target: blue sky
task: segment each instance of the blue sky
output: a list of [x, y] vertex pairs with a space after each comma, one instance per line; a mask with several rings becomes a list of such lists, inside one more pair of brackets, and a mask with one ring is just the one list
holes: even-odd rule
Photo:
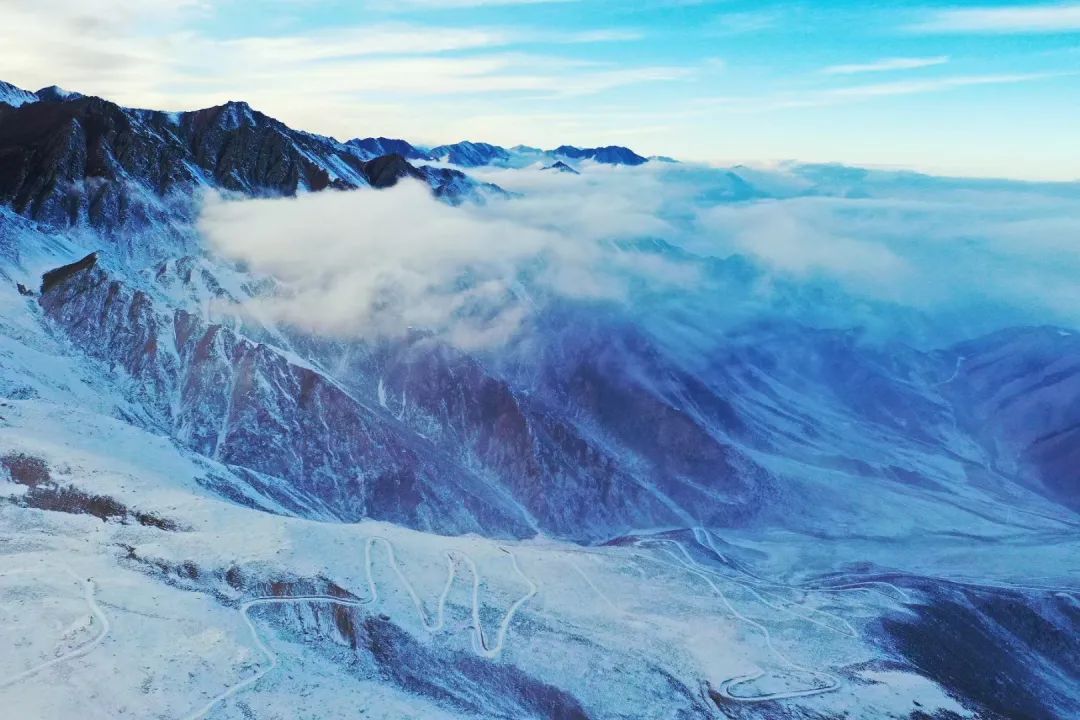
[[340, 137], [391, 135], [431, 144], [469, 139], [507, 144], [627, 144], [640, 152], [719, 162], [797, 160], [908, 167], [944, 173], [1056, 179], [1080, 177], [1080, 2], [788, 2], [725, 0], [267, 0], [252, 3], [239, 0], [3, 0], [0, 4], [0, 78], [31, 88], [54, 83], [137, 105], [183, 110], [239, 98], [295, 126]]

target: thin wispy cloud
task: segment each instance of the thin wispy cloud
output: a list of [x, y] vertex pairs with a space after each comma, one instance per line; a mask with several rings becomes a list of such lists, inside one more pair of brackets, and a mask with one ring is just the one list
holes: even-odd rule
[[642, 39], [646, 35], [641, 30], [622, 28], [607, 29], [589, 30], [580, 32], [562, 33], [548, 32], [539, 36], [544, 42], [585, 43], [593, 43], [630, 41]]
[[[632, 41], [641, 35], [638, 30], [623, 28], [590, 28], [561, 32], [541, 27], [450, 27], [402, 22], [330, 27], [289, 34], [242, 35], [220, 39], [192, 31], [181, 24], [171, 33], [147, 35], [115, 25], [130, 14], [119, 12], [105, 24], [89, 26], [79, 23], [77, 10], [57, 4], [44, 13], [27, 2], [0, 6], [0, 77], [34, 87], [58, 84], [134, 106], [191, 109], [242, 97], [264, 111], [299, 127], [349, 137], [361, 132], [357, 119], [368, 125], [371, 111], [385, 112], [388, 104], [404, 102], [406, 98], [460, 98], [514, 93], [539, 98], [578, 98], [636, 84], [676, 80], [693, 70], [675, 65], [602, 62], [569, 50], [592, 44]], [[395, 132], [415, 133], [415, 119]], [[140, 24], [149, 16], [140, 14], [122, 22]], [[406, 117], [415, 113], [394, 109], [392, 115]], [[104, 7], [110, 0], [94, 0]]]
[[208, 48], [213, 45], [244, 55], [245, 59], [257, 65], [261, 63], [284, 64], [387, 55], [398, 56], [422, 56], [462, 50], [496, 50], [524, 44], [581, 44], [632, 41], [641, 37], [640, 31], [625, 29], [601, 29], [567, 33], [494, 27], [454, 28], [396, 23], [338, 28], [299, 35], [241, 37], [203, 45]]
[[913, 57], [887, 58], [871, 62], [858, 64], [843, 64], [830, 66], [823, 69], [822, 73], [832, 75], [845, 75], [910, 70], [942, 65], [948, 63], [951, 58], [943, 55], [931, 57]]
[[937, 92], [972, 86], [1012, 84], [1042, 80], [1052, 77], [1060, 77], [1061, 73], [1015, 73], [1011, 74], [993, 74], [954, 76], [918, 81], [900, 81], [862, 85], [831, 89], [822, 94], [822, 98], [853, 98], [857, 99], [887, 96], [906, 95]]
[[220, 48], [243, 55], [257, 64], [271, 61], [276, 64], [318, 61], [340, 58], [385, 55], [433, 54], [450, 51], [505, 47], [516, 41], [514, 34], [508, 30], [472, 28], [453, 29], [393, 24], [378, 26], [343, 28], [300, 35], [244, 37], [226, 40], [219, 44]]
[[500, 7], [530, 5], [556, 4], [574, 2], [580, 0], [374, 0], [366, 4], [370, 7], [386, 10], [446, 10], [491, 7]]
[[1080, 3], [1073, 2], [1047, 4], [973, 7], [938, 10], [930, 12], [926, 18], [910, 27], [913, 31], [935, 33], [989, 33], [1004, 34], [1027, 33], [1052, 33], [1080, 31]]
[[772, 10], [756, 10], [741, 12], [726, 12], [715, 17], [708, 27], [709, 32], [718, 35], [735, 35], [748, 34], [763, 31], [777, 26], [781, 19], [780, 13]]
[[888, 97], [942, 92], [965, 87], [1014, 84], [1039, 81], [1069, 75], [1065, 73], [1015, 73], [949, 76], [925, 80], [909, 80], [841, 86], [803, 93], [783, 93], [759, 96], [726, 96], [700, 99], [696, 104], [700, 107], [721, 108], [742, 112], [757, 112], [808, 107], [822, 107], [844, 103]]

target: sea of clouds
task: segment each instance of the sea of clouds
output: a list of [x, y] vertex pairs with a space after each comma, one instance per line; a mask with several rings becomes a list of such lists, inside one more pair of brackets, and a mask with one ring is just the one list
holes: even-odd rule
[[531, 168], [471, 170], [476, 179], [498, 184], [513, 195], [455, 207], [435, 199], [423, 184], [406, 180], [391, 190], [314, 193], [295, 198], [242, 200], [208, 197], [198, 227], [213, 250], [279, 280], [281, 292], [256, 300], [260, 314], [318, 333], [349, 337], [395, 336], [410, 328], [424, 328], [463, 348], [498, 347], [528, 327], [531, 319], [553, 301], [602, 303], [655, 318], [661, 307], [669, 320], [718, 329], [772, 312], [816, 326], [863, 327], [881, 335], [932, 347], [1011, 325], [1048, 324], [1080, 328], [1080, 185], [936, 178], [904, 172], [801, 165], [723, 169], [691, 164], [653, 162], [636, 168], [586, 164], [579, 176]]

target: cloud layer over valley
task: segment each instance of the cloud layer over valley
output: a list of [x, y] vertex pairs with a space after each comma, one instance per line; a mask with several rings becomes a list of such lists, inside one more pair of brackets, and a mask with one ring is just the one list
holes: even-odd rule
[[257, 300], [259, 312], [310, 331], [344, 337], [387, 337], [419, 327], [466, 349], [504, 344], [553, 300], [604, 302], [632, 315], [676, 312], [714, 328], [774, 310], [815, 325], [856, 326], [930, 346], [1015, 324], [1080, 325], [1080, 247], [1080, 202], [1074, 185], [955, 180], [884, 171], [862, 171], [833, 165], [724, 170], [700, 165], [653, 163], [636, 168], [584, 165], [580, 176], [539, 170], [482, 168], [472, 174], [505, 187], [513, 196], [453, 208], [433, 198], [425, 187], [408, 181], [389, 191], [328, 192], [289, 199], [207, 200], [199, 225], [214, 249], [280, 281], [280, 293]]

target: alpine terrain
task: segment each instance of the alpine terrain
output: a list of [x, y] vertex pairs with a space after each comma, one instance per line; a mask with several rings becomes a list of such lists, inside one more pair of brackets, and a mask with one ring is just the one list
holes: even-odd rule
[[[642, 156], [623, 146], [504, 147], [470, 140], [430, 148], [383, 136], [339, 140], [293, 128], [239, 101], [185, 113], [138, 109], [55, 87], [31, 92], [0, 82], [0, 648], [0, 714], [13, 720], [68, 718], [248, 719], [252, 718], [717, 719], [1063, 719], [1080, 717], [1080, 334], [1072, 301], [1044, 305], [1022, 299], [1059, 278], [1051, 261], [1034, 276], [1011, 259], [1009, 247], [1043, 242], [1054, 218], [1077, 215], [1080, 184], [956, 179], [834, 165], [718, 166]], [[1075, 276], [1062, 275], [1060, 298], [1075, 297]]]

